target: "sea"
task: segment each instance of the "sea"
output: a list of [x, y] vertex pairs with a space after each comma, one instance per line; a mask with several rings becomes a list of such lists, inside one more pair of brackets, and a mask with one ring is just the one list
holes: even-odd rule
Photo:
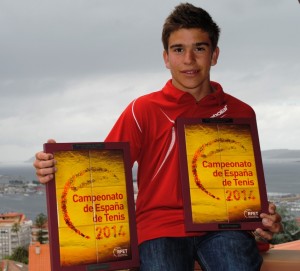
[[[263, 159], [263, 166], [266, 186], [268, 194], [300, 194], [300, 161], [293, 159]], [[19, 194], [17, 195], [0, 195], [0, 213], [15, 212], [21, 212], [25, 214], [28, 219], [34, 220], [39, 213], [47, 214], [46, 194], [41, 195], [35, 194], [31, 196]], [[2, 163], [0, 166], [0, 176], [10, 176], [14, 179], [18, 180], [29, 181], [36, 180], [35, 171], [31, 163], [26, 163], [8, 164]], [[300, 200], [299, 202], [299, 211], [300, 209]], [[135, 176], [135, 171], [132, 175]]]

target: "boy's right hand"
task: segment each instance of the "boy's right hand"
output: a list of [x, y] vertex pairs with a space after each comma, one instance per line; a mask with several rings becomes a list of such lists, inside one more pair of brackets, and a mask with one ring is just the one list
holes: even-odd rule
[[[56, 171], [55, 165], [56, 163], [52, 154], [43, 152], [44, 151], [39, 151], [41, 152], [36, 153], [35, 157], [36, 159], [33, 164], [36, 170], [36, 175], [40, 183], [46, 183], [50, 181], [54, 178], [54, 174]], [[48, 139], [47, 143], [56, 143], [56, 141], [52, 139]]]

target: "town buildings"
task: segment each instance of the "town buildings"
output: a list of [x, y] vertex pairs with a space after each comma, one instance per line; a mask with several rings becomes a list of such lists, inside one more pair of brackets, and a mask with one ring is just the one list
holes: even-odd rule
[[0, 260], [6, 257], [11, 255], [15, 248], [22, 246], [27, 247], [29, 246], [31, 239], [31, 231], [32, 221], [25, 220], [25, 215], [20, 213], [8, 213], [6, 214], [0, 214]]

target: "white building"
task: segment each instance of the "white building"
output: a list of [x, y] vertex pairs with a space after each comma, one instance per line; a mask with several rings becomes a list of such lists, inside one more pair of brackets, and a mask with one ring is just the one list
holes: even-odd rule
[[32, 221], [25, 221], [25, 215], [20, 213], [9, 213], [5, 214], [0, 214], [0, 260], [7, 256], [9, 256], [13, 253], [14, 249], [20, 246], [28, 247], [30, 243]]

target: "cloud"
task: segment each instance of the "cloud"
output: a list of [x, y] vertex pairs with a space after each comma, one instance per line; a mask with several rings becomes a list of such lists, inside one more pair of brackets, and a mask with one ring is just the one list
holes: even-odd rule
[[[147, 41], [155, 46], [146, 53], [150, 54], [147, 66], [151, 65], [151, 59], [156, 59], [154, 50], [155, 48], [161, 51], [159, 39], [160, 26], [162, 22], [157, 21], [158, 29], [149, 20], [154, 18], [144, 15], [156, 9], [154, 5], [145, 4], [141, 5], [140, 1], [130, 1], [135, 8], [130, 8], [127, 1], [45, 1], [37, 3], [31, 0], [26, 2], [16, 1], [12, 3], [5, 1], [0, 5], [2, 18], [1, 30], [3, 43], [2, 44], [1, 57], [7, 65], [1, 65], [1, 76], [52, 77], [66, 77], [100, 72], [105, 73], [117, 72], [126, 69], [139, 69], [144, 52], [143, 47], [147, 46]], [[150, 42], [154, 35], [158, 42]]]
[[261, 146], [265, 149], [269, 149], [275, 146], [292, 149], [299, 149], [299, 140], [300, 128], [298, 124], [298, 116], [300, 116], [300, 104], [290, 103], [286, 103], [284, 104], [272, 104], [274, 105], [267, 104], [256, 106], [256, 111], [260, 112], [259, 113], [258, 118], [258, 125], [260, 137]]
[[[133, 0], [129, 1], [69, 0], [23, 1], [0, 1], [0, 31], [1, 35], [0, 52], [0, 161], [26, 160], [43, 147], [42, 143], [49, 138], [55, 138], [59, 141], [95, 141], [103, 140], [117, 118], [130, 101], [143, 94], [160, 89], [170, 77], [169, 73], [165, 68], [162, 58], [161, 29], [165, 18], [179, 1], [147, 1]], [[222, 29], [220, 43], [221, 53], [218, 65], [212, 69], [212, 79], [222, 83], [224, 90], [249, 103], [256, 110], [260, 132], [262, 148], [300, 148], [297, 136], [300, 132], [295, 124], [299, 115], [299, 49], [300, 39], [297, 28], [300, 23], [299, 4], [295, 1], [236, 1], [190, 1], [196, 5], [200, 5], [209, 11]]]

